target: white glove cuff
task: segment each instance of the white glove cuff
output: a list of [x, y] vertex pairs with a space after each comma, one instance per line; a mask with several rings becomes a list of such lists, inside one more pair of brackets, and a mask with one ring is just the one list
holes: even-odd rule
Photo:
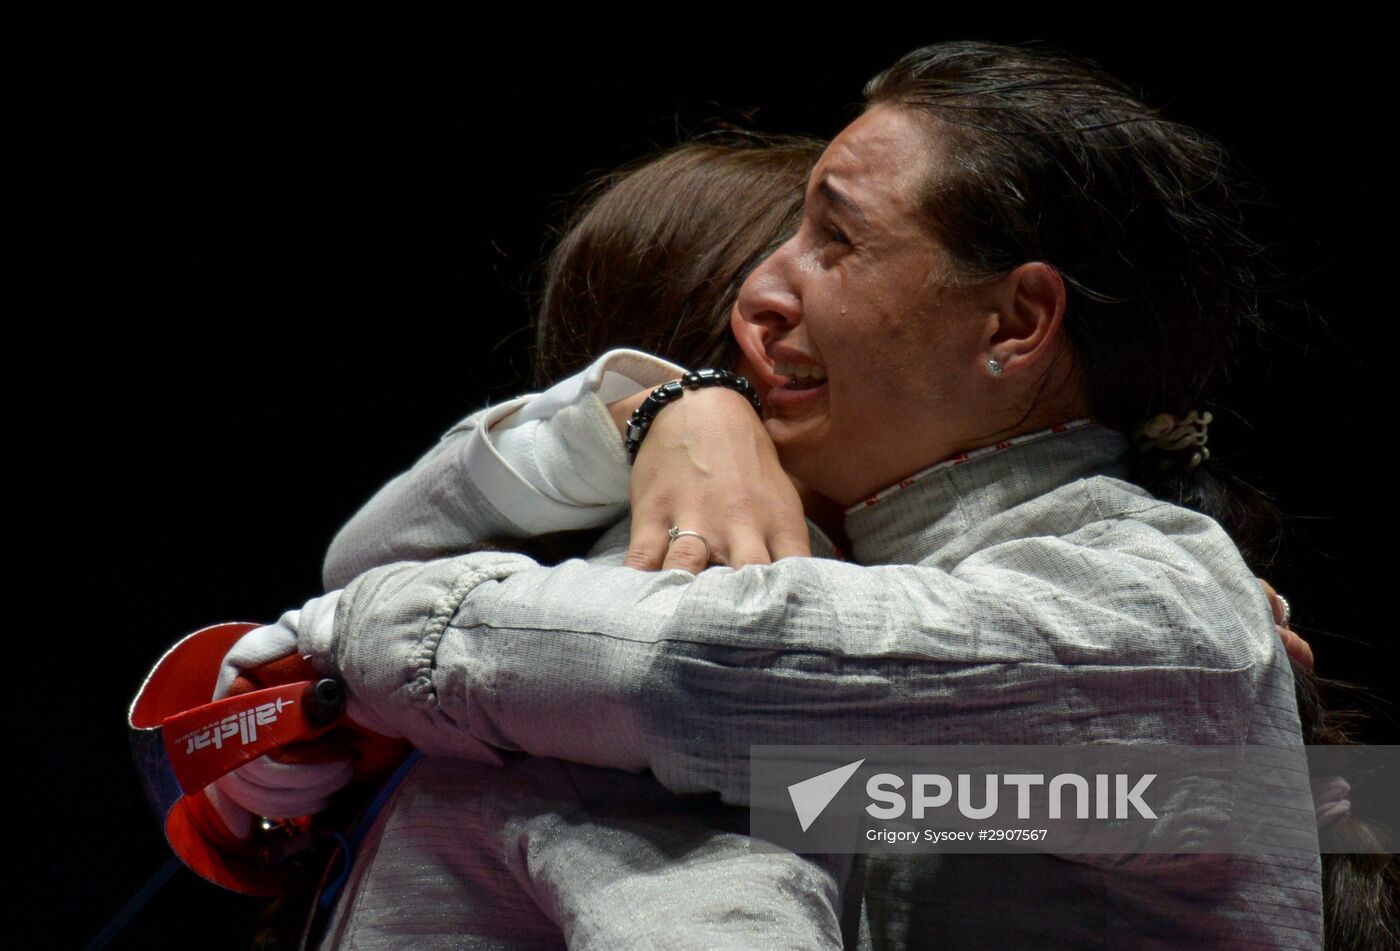
[[207, 787], [204, 791], [206, 797], [229, 832], [236, 838], [245, 839], [251, 837], [253, 826], [253, 814], [224, 795], [216, 784]]
[[352, 777], [352, 768], [349, 762], [301, 764], [281, 764], [265, 757], [219, 779], [216, 784], [217, 789], [235, 803], [254, 814], [270, 818], [283, 819], [316, 814], [326, 808], [330, 796], [348, 784]]

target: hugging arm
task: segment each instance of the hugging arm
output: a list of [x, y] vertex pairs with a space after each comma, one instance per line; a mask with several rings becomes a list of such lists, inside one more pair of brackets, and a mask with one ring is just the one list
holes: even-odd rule
[[327, 590], [340, 588], [365, 571], [391, 562], [445, 557], [492, 538], [523, 538], [551, 532], [600, 527], [616, 520], [626, 507], [629, 475], [626, 455], [605, 405], [679, 376], [683, 371], [672, 363], [634, 351], [616, 350], [602, 356], [586, 370], [540, 394], [523, 397], [476, 412], [453, 427], [414, 467], [386, 484], [337, 534], [326, 556], [322, 577]]
[[[388, 483], [341, 529], [328, 551], [322, 575], [330, 595], [251, 633], [228, 654], [216, 698], [224, 695], [233, 681], [295, 646], [302, 629], [328, 626], [340, 589], [364, 571], [389, 563], [448, 555], [485, 540], [599, 526], [615, 519], [626, 505], [629, 476], [626, 455], [605, 404], [676, 376], [681, 370], [670, 363], [637, 352], [622, 350], [606, 353], [586, 370], [537, 395], [527, 396], [476, 413], [452, 428], [412, 469]], [[325, 797], [350, 779], [348, 762], [288, 766], [263, 758], [228, 775], [212, 794], [217, 804], [229, 799], [224, 822], [245, 838], [253, 814], [283, 817], [319, 812]]]
[[1197, 562], [1138, 525], [1088, 525], [1071, 538], [1022, 538], [969, 557], [951, 570], [929, 566], [862, 567], [801, 557], [737, 570], [650, 573], [572, 562], [545, 570], [522, 556], [484, 552], [438, 562], [377, 568], [345, 590], [332, 629], [304, 636], [298, 648], [318, 665], [347, 679], [356, 717], [375, 730], [405, 736], [423, 750], [481, 758], [484, 750], [507, 749], [636, 771], [650, 770], [673, 792], [717, 791], [730, 803], [747, 803], [747, 758], [750, 744], [1081, 743], [1088, 723], [1102, 737], [1181, 743], [1245, 743], [1258, 679], [1278, 652], [1261, 593], [1247, 575], [1225, 586]]

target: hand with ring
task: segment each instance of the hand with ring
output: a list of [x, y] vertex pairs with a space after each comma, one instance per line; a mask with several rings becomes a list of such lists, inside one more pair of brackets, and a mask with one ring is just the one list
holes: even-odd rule
[[713, 561], [712, 552], [707, 540], [700, 533], [692, 531], [681, 531], [678, 526], [672, 526], [667, 533], [671, 543], [675, 543], [679, 539], [683, 537], [692, 537], [699, 539], [700, 543], [704, 545], [705, 552], [704, 557], [707, 565]]
[[[794, 485], [782, 469], [775, 449], [760, 419], [743, 395], [720, 386], [690, 391], [657, 414], [637, 454], [632, 473], [631, 494], [633, 523], [626, 566], [646, 570], [678, 568], [698, 573], [711, 564], [733, 566], [768, 563], [787, 556], [810, 556], [810, 543], [802, 505]], [[630, 408], [619, 404], [613, 414], [620, 419]]]

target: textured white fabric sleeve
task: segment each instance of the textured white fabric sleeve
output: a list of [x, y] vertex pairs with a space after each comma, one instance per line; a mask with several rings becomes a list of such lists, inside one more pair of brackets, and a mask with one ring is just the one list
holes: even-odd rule
[[637, 351], [615, 350], [599, 358], [586, 371], [562, 382], [505, 415], [495, 415], [479, 429], [478, 458], [482, 491], [499, 511], [528, 534], [598, 526], [615, 520], [629, 501], [629, 461], [607, 405], [683, 375], [682, 367]]
[[1230, 592], [1175, 545], [1125, 526], [1089, 526], [1078, 539], [1028, 538], [966, 560], [952, 573], [930, 566], [867, 567], [800, 557], [736, 570], [642, 572], [570, 562], [545, 570], [519, 554], [480, 553], [430, 564], [393, 566], [370, 573], [346, 589], [330, 644], [301, 645], [342, 677], [382, 727], [433, 751], [478, 756], [482, 745], [637, 771], [648, 769], [676, 792], [719, 791], [728, 802], [746, 802], [749, 744], [1075, 743], [1088, 717], [1107, 736], [1142, 742], [1243, 743], [1256, 671], [1271, 662], [1272, 625], [1249, 626], [1241, 611], [1257, 614], [1258, 592]]
[[618, 350], [604, 355], [586, 370], [540, 394], [529, 395], [476, 412], [452, 427], [412, 469], [389, 482], [340, 530], [330, 546], [322, 573], [326, 590], [338, 589], [369, 569], [394, 562], [428, 560], [462, 552], [475, 543], [502, 537], [525, 537], [557, 531], [596, 528], [616, 520], [627, 505], [630, 472], [621, 440], [606, 405], [681, 375], [681, 367], [636, 351]]

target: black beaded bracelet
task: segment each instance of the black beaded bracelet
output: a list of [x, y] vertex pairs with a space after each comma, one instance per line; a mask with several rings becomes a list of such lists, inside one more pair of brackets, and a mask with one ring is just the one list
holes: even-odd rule
[[725, 370], [715, 369], [703, 369], [686, 373], [679, 381], [672, 381], [654, 389], [630, 417], [626, 431], [625, 446], [631, 460], [635, 461], [636, 454], [655, 417], [662, 407], [680, 398], [685, 389], [696, 389], [709, 386], [721, 386], [734, 390], [747, 398], [756, 411], [761, 415], [761, 403], [755, 390], [746, 378]]

